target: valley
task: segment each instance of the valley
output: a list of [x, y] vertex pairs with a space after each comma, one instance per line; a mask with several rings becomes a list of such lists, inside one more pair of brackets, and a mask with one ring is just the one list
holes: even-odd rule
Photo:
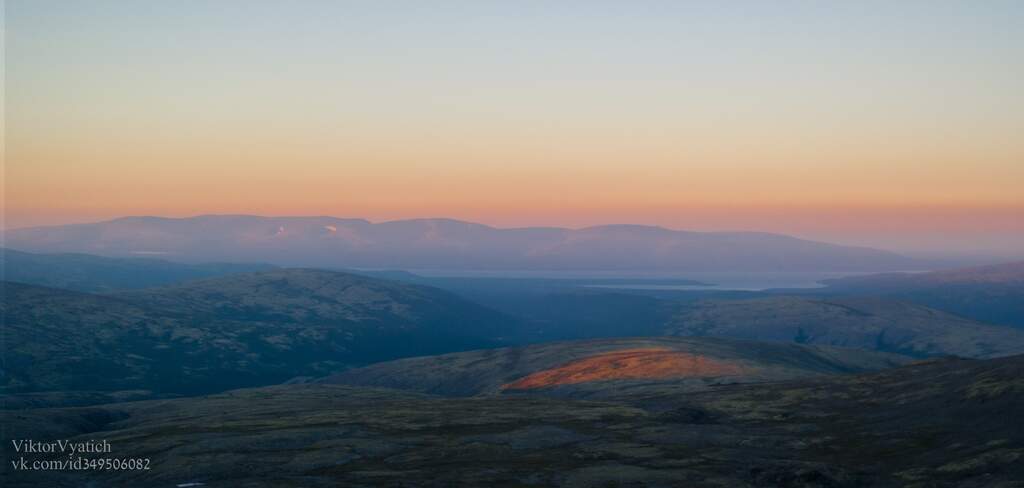
[[4, 384], [0, 394], [4, 455], [12, 458], [12, 439], [106, 440], [117, 453], [151, 460], [151, 471], [91, 472], [26, 472], [3, 466], [3, 486], [239, 486], [687, 486], [704, 487], [1015, 486], [1024, 449], [1024, 431], [1004, 419], [1024, 407], [1024, 330], [976, 320], [884, 293], [838, 293], [834, 285], [804, 292], [713, 290], [691, 291], [594, 289], [584, 280], [425, 277], [404, 271], [352, 272], [276, 267], [226, 268], [127, 258], [33, 255], [30, 259], [13, 253], [4, 270], [37, 284], [3, 281]]

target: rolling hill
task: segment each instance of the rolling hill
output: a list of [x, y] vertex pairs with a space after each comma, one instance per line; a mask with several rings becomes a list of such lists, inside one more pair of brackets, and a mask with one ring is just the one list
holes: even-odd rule
[[991, 284], [1024, 286], [1024, 261], [1008, 263], [919, 273], [888, 273], [853, 276], [823, 281], [827, 285], [842, 289], [863, 288], [870, 288], [878, 291], [901, 290], [912, 288], [921, 288], [947, 286], [961, 286]]
[[909, 302], [869, 297], [809, 297], [780, 296], [737, 300], [706, 300], [684, 306], [667, 322], [664, 331], [668, 335], [725, 337], [842, 346], [900, 353], [920, 357], [939, 355], [954, 355], [966, 357], [994, 357], [1024, 353], [1024, 330], [986, 324]]
[[3, 283], [5, 359], [3, 391], [8, 393], [59, 390], [107, 391], [144, 389], [160, 393], [196, 394], [247, 386], [273, 384], [298, 376], [321, 375], [356, 365], [403, 357], [486, 347], [498, 344], [499, 331], [511, 324], [507, 317], [439, 290], [335, 272], [295, 269], [283, 269], [199, 280], [182, 284], [110, 295], [96, 295], [15, 283]]
[[540, 344], [521, 347], [462, 352], [436, 356], [411, 358], [385, 362], [350, 370], [319, 380], [323, 383], [383, 387], [450, 396], [467, 396], [515, 391], [542, 391], [586, 396], [584, 392], [605, 390], [609, 381], [623, 384], [666, 383], [689, 390], [706, 389], [709, 385], [738, 382], [776, 381], [825, 374], [841, 374], [881, 369], [906, 363], [909, 359], [898, 355], [850, 349], [710, 338], [675, 338], [661, 337], [572, 341]]
[[980, 322], [903, 300], [862, 296], [796, 296], [760, 294], [752, 298], [715, 298], [665, 299], [646, 295], [563, 288], [544, 291], [495, 291], [459, 292], [490, 307], [521, 319], [513, 331], [505, 335], [511, 345], [587, 339], [672, 336], [685, 337], [710, 337], [846, 347], [903, 354], [919, 358], [948, 355], [967, 357], [992, 357], [1024, 353], [1024, 331]]
[[112, 258], [86, 254], [39, 254], [22, 252], [10, 249], [0, 249], [0, 275], [4, 280], [42, 286], [88, 292], [101, 292], [157, 286], [198, 279], [240, 273], [270, 270], [275, 266], [263, 264], [233, 263], [218, 263], [186, 264], [150, 258]]
[[268, 217], [237, 215], [207, 215], [189, 218], [129, 217], [98, 223], [16, 229], [3, 233], [9, 247], [34, 252], [79, 252], [118, 257], [152, 254], [189, 262], [264, 262], [287, 266], [406, 269], [583, 270], [671, 271], [696, 270], [726, 271], [843, 270], [877, 271], [919, 268], [919, 262], [890, 252], [803, 240], [784, 235], [749, 232], [692, 232], [637, 225], [613, 225], [576, 229], [546, 227], [503, 229], [448, 219], [422, 219], [372, 223], [366, 220], [325, 217]]
[[[638, 333], [720, 337], [845, 346], [923, 356], [951, 354], [974, 357], [1005, 355], [1024, 350], [1024, 332], [989, 326], [919, 306], [885, 300], [776, 297], [754, 300], [677, 303], [644, 298], [611, 300], [598, 293], [582, 301], [543, 300], [546, 308], [563, 311], [552, 316], [553, 323], [524, 322], [437, 289], [337, 272], [296, 269], [280, 269], [263, 272], [236, 274], [159, 287], [102, 294], [91, 294], [5, 282], [3, 293], [5, 356], [4, 393], [66, 392], [53, 397], [26, 399], [29, 404], [81, 403], [83, 398], [109, 398], [111, 392], [145, 390], [154, 395], [208, 393], [232, 388], [272, 384], [297, 377], [320, 376], [379, 361], [541, 341], [551, 337], [582, 338], [628, 336]], [[686, 365], [692, 359], [670, 355], [669, 360]], [[650, 362], [646, 357], [619, 360]], [[554, 322], [570, 324], [560, 331]]]
[[1024, 328], [1024, 261], [994, 265], [938, 271], [925, 273], [896, 273], [856, 276], [824, 281], [827, 286], [824, 292], [845, 295], [884, 296], [913, 302], [986, 322]]

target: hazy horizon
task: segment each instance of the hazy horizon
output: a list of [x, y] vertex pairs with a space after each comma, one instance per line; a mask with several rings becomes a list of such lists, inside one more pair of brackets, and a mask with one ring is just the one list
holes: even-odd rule
[[275, 218], [310, 218], [319, 217], [343, 219], [364, 220], [374, 224], [415, 220], [451, 220], [484, 225], [497, 229], [556, 228], [579, 230], [594, 227], [629, 225], [657, 227], [677, 231], [686, 231], [710, 233], [766, 233], [784, 235], [802, 239], [832, 244], [871, 248], [898, 253], [912, 258], [948, 260], [954, 264], [984, 263], [1024, 259], [1024, 248], [1007, 246], [1004, 254], [993, 248], [976, 248], [957, 251], [937, 246], [925, 248], [903, 245], [896, 239], [846, 238], [842, 238], [849, 236], [810, 235], [752, 228], [683, 228], [655, 223], [644, 223], [613, 221], [584, 225], [536, 224], [508, 225], [455, 218], [446, 216], [418, 216], [388, 219], [373, 219], [355, 215], [331, 215], [321, 214], [299, 215], [265, 215], [241, 213], [216, 214], [212, 213], [178, 215], [125, 215], [100, 219], [88, 219], [5, 228], [0, 227], [0, 233], [10, 231], [40, 227], [99, 223], [126, 218], [146, 218], [185, 219], [209, 216], [229, 216]]
[[1024, 68], [1024, 7], [1020, 2], [712, 3], [451, 3], [436, 7], [420, 3], [90, 2], [11, 1], [5, 8], [5, 166], [2, 228], [99, 221], [125, 215], [186, 216], [207, 213], [248, 213], [264, 215], [346, 215], [378, 221], [438, 215], [497, 226], [584, 226], [625, 223], [704, 231], [761, 231], [928, 256], [1019, 256], [1024, 246], [1024, 98], [1019, 87]]

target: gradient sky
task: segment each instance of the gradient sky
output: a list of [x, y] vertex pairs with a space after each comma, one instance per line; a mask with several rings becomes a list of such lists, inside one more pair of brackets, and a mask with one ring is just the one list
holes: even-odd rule
[[645, 223], [698, 230], [763, 230], [922, 254], [949, 253], [1024, 256], [1024, 1], [710, 2], [393, 2], [69, 1], [6, 1], [4, 225], [9, 228], [145, 214], [179, 216], [208, 213], [307, 214], [384, 219], [445, 216], [504, 226]]

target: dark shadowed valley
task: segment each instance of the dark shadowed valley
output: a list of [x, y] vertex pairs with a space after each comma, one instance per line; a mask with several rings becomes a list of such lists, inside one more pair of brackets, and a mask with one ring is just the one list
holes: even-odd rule
[[[941, 310], [894, 291], [910, 286], [901, 275], [861, 276], [806, 290], [668, 292], [593, 288], [594, 279], [430, 278], [407, 272], [349, 272], [242, 265], [179, 264], [159, 259], [37, 254], [7, 251], [3, 288], [4, 348], [3, 402], [4, 448], [10, 458], [16, 439], [106, 439], [120, 451], [151, 460], [152, 472], [27, 472], [4, 467], [5, 486], [155, 485], [172, 486], [784, 486], [1013, 486], [1024, 451], [1024, 432], [1004, 420], [1021, 409], [1024, 329]], [[1019, 267], [1008, 264], [998, 281], [973, 280], [974, 287], [1016, 283]], [[871, 294], [864, 291], [875, 280], [898, 281]]]

